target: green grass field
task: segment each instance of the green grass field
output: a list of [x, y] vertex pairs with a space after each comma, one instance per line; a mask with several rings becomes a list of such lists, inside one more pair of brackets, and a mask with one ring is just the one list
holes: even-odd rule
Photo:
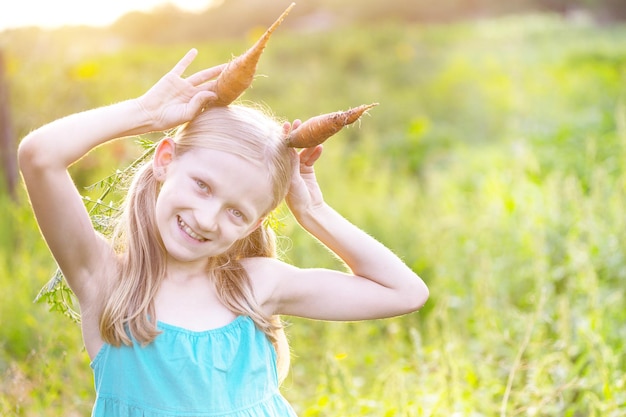
[[[442, 26], [392, 26], [343, 28], [324, 33], [276, 33], [263, 57], [257, 80], [244, 99], [263, 102], [276, 114], [291, 120], [371, 102], [381, 102], [358, 124], [329, 141], [317, 172], [328, 203], [397, 252], [428, 283], [432, 296], [421, 312], [400, 318], [360, 323], [329, 323], [287, 318], [294, 359], [283, 391], [301, 416], [443, 417], [522, 416], [618, 417], [626, 415], [626, 308], [626, 26], [600, 27], [569, 23], [550, 16], [530, 16]], [[22, 195], [18, 204], [0, 196], [0, 416], [88, 416], [93, 399], [92, 375], [76, 323], [31, 301], [56, 269]], [[82, 49], [79, 41], [72, 48], [41, 36], [6, 45], [15, 125], [20, 135], [56, 117], [141, 94], [192, 45], [201, 51], [194, 68], [220, 63], [247, 47], [248, 41], [182, 45]], [[87, 186], [136, 157], [138, 148], [129, 141], [99, 149], [72, 169], [79, 186]], [[339, 266], [325, 250], [296, 228], [286, 214], [281, 232], [287, 260], [301, 266]]]

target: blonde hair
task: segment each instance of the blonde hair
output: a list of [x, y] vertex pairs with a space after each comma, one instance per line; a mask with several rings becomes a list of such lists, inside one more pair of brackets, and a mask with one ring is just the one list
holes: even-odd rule
[[[124, 203], [124, 210], [114, 234], [113, 242], [120, 255], [118, 278], [111, 289], [100, 320], [100, 332], [106, 342], [116, 346], [132, 343], [128, 331], [140, 343], [150, 343], [158, 334], [153, 300], [164, 277], [166, 253], [155, 222], [155, 206], [160, 186], [153, 174], [152, 163], [145, 163], [134, 176]], [[201, 148], [228, 152], [244, 158], [256, 164], [261, 164], [267, 169], [273, 190], [272, 203], [265, 215], [278, 206], [287, 194], [294, 162], [280, 124], [259, 110], [243, 106], [232, 105], [225, 107], [217, 107], [206, 110], [178, 130], [173, 138], [176, 143], [176, 156]], [[284, 378], [289, 364], [289, 350], [280, 317], [264, 315], [255, 299], [250, 279], [239, 260], [251, 257], [276, 257], [275, 236], [271, 228], [263, 225], [245, 238], [238, 241], [226, 252], [209, 260], [209, 269], [222, 303], [236, 314], [249, 316], [274, 344], [278, 355], [279, 373]]]

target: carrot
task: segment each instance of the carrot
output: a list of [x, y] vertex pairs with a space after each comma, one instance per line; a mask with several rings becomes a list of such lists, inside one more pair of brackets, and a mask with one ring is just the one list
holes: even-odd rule
[[217, 106], [225, 106], [231, 103], [241, 95], [252, 83], [260, 57], [271, 35], [274, 31], [282, 22], [289, 12], [296, 4], [292, 3], [267, 30], [255, 44], [243, 54], [231, 60], [227, 66], [217, 78], [216, 87], [217, 100], [213, 104]]
[[309, 119], [288, 134], [287, 139], [288, 146], [298, 148], [306, 148], [315, 146], [320, 144], [333, 135], [341, 130], [343, 127], [353, 123], [357, 120], [368, 110], [373, 107], [378, 105], [378, 103], [374, 103], [367, 105], [362, 105], [345, 111], [341, 111], [320, 115]]

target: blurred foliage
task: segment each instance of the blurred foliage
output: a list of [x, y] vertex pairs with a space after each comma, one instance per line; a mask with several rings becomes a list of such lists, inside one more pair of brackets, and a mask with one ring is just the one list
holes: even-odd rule
[[[435, 2], [424, 0], [345, 0], [339, 2], [332, 0], [309, 0], [298, 3], [282, 26], [301, 32], [315, 32], [332, 28], [385, 23], [401, 24], [454, 22], [520, 14], [554, 13], [572, 20], [591, 20], [605, 24], [626, 20], [626, 2], [619, 0], [442, 0]], [[79, 44], [88, 42], [92, 51], [95, 43], [99, 43], [101, 48], [107, 49], [118, 43], [152, 44], [157, 45], [196, 42], [219, 39], [243, 38], [248, 34], [269, 26], [293, 0], [276, 0], [269, 2], [254, 0], [216, 0], [202, 12], [192, 12], [184, 11], [171, 4], [160, 5], [148, 12], [134, 11], [123, 16], [107, 28], [70, 27], [55, 31], [53, 36], [81, 38], [75, 40]], [[32, 36], [40, 30], [34, 28], [12, 29], [0, 33], [9, 39], [16, 37]]]
[[[599, 26], [588, 20], [570, 20], [551, 14], [460, 22], [448, 25], [392, 23], [343, 25], [321, 31], [300, 31], [280, 27], [261, 60], [258, 77], [243, 99], [264, 103], [278, 116], [292, 120], [374, 101], [382, 103], [364, 118], [329, 141], [316, 171], [327, 201], [340, 212], [397, 252], [430, 285], [431, 299], [419, 314], [365, 323], [329, 323], [292, 319], [288, 331], [295, 357], [284, 391], [301, 416], [617, 416], [626, 414], [625, 320], [626, 234], [626, 26]], [[87, 415], [93, 400], [92, 377], [77, 325], [31, 301], [54, 270], [54, 263], [40, 236], [23, 195], [19, 205], [0, 194], [0, 282], [4, 291], [0, 313], [0, 414], [10, 416]], [[48, 33], [37, 30], [0, 34], [0, 40], [8, 56], [15, 130], [21, 135], [56, 117], [142, 94], [193, 45], [201, 51], [193, 70], [228, 60], [251, 44], [250, 38], [162, 45], [125, 43], [118, 38], [74, 28]], [[121, 140], [96, 150], [71, 169], [79, 187], [86, 187], [126, 167], [143, 151], [130, 140]], [[283, 214], [284, 258], [300, 266], [337, 266], [337, 261]], [[85, 190], [96, 203], [102, 189]]]

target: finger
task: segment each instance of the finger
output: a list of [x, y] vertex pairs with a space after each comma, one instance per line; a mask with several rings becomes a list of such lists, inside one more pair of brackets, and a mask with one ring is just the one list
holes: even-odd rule
[[323, 147], [322, 145], [318, 145], [311, 148], [307, 148], [303, 149], [300, 153], [300, 163], [308, 167], [312, 167], [317, 160], [318, 160], [322, 153]]
[[179, 62], [173, 67], [172, 72], [177, 75], [181, 76], [187, 68], [193, 61], [199, 52], [194, 48], [187, 52]]
[[196, 114], [200, 112], [200, 110], [204, 108], [208, 102], [215, 100], [217, 97], [215, 93], [210, 92], [206, 91], [202, 91], [193, 96], [193, 97], [189, 102], [189, 106], [191, 113]]
[[296, 129], [297, 127], [301, 125], [301, 120], [299, 119], [295, 119], [293, 123], [288, 122], [288, 121], [283, 123], [283, 131], [285, 135], [288, 135], [291, 131]]
[[205, 83], [198, 87], [197, 88], [198, 90], [211, 92], [215, 92], [217, 83], [216, 79]]
[[227, 64], [223, 64], [206, 69], [200, 71], [188, 77], [187, 79], [192, 85], [197, 86], [202, 84], [218, 76], [223, 71]]

